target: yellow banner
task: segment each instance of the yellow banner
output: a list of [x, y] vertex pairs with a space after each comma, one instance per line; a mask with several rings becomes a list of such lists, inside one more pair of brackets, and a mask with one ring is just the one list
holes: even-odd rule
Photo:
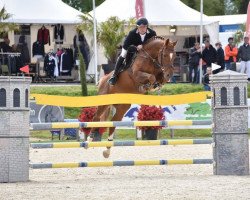
[[89, 107], [102, 105], [125, 104], [129, 104], [152, 105], [175, 105], [202, 102], [206, 101], [207, 96], [211, 96], [211, 92], [196, 92], [198, 93], [181, 94], [177, 95], [161, 96], [152, 95], [130, 94], [124, 94], [126, 93], [117, 94], [101, 95], [95, 96], [79, 97], [59, 96], [53, 95], [37, 94], [33, 94], [30, 96], [35, 97], [37, 104], [48, 105], [68, 107]]

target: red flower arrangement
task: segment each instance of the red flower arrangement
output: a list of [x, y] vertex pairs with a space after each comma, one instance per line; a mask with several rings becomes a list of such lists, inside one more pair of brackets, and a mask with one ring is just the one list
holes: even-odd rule
[[[138, 116], [137, 117], [139, 121], [144, 121], [161, 120], [165, 120], [164, 112], [161, 107], [154, 106], [142, 105], [139, 110], [138, 112]], [[158, 130], [163, 128], [163, 126], [159, 126], [147, 127], [143, 126], [145, 127], [137, 127], [141, 130], [155, 129]]]
[[[95, 107], [84, 107], [86, 108], [82, 108], [81, 113], [78, 118], [79, 121], [82, 122], [92, 122], [93, 120], [93, 118], [97, 110], [97, 108]], [[91, 128], [81, 128], [80, 130], [83, 132], [88, 135], [90, 132]], [[99, 128], [99, 133], [102, 134], [105, 132], [106, 128]]]

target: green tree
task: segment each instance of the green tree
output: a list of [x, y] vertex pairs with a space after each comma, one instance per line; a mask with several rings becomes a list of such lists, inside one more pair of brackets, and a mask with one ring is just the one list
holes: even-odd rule
[[[92, 4], [92, 0], [64, 0], [62, 1], [74, 8], [82, 12], [90, 12], [93, 8]], [[96, 6], [97, 6], [104, 2], [106, 0], [95, 0], [95, 2]]]
[[117, 17], [111, 17], [106, 21], [101, 23], [100, 25], [100, 29], [99, 40], [102, 45], [104, 48], [104, 53], [110, 63], [115, 63], [116, 56], [117, 52], [117, 49], [122, 40], [125, 36], [125, 31], [124, 29], [125, 25], [125, 21], [123, 20], [119, 20], [119, 18]]
[[79, 58], [78, 56], [80, 63], [80, 76], [81, 86], [82, 96], [88, 96], [87, 84], [86, 79], [86, 68], [83, 56], [79, 48], [78, 50], [79, 54]]
[[[225, 13], [225, 2], [222, 0], [204, 0], [203, 3], [203, 8], [204, 14], [208, 15], [209, 16], [220, 15], [224, 15]], [[191, 0], [180, 0], [184, 3], [190, 7], [198, 11], [200, 11], [200, 0], [199, 1]]]
[[0, 34], [6, 33], [10, 31], [18, 30], [18, 26], [16, 24], [12, 23], [8, 23], [4, 22], [5, 20], [9, 19], [12, 15], [8, 13], [7, 12], [4, 6], [0, 11]]
[[250, 0], [232, 0], [232, 4], [233, 2], [236, 8], [236, 13], [241, 14], [245, 14], [247, 13], [247, 9], [249, 1]]
[[[101, 44], [104, 48], [104, 52], [105, 56], [108, 60], [108, 63], [115, 63], [117, 51], [117, 49], [122, 41], [126, 34], [125, 29], [125, 25], [129, 26], [130, 28], [132, 24], [135, 25], [135, 21], [134, 18], [129, 19], [129, 21], [121, 20], [118, 17], [112, 16], [105, 21], [98, 24], [97, 25], [97, 40], [98, 44]], [[89, 32], [91, 35], [93, 32], [93, 20], [92, 16], [87, 14], [88, 15], [83, 15], [81, 16], [82, 22], [77, 28], [83, 31], [84, 32]]]
[[[215, 15], [234, 14], [246, 14], [249, 1], [250, 0], [204, 0], [204, 14], [211, 16]], [[180, 0], [184, 3], [190, 7], [197, 10], [198, 12], [200, 9], [200, 0]]]

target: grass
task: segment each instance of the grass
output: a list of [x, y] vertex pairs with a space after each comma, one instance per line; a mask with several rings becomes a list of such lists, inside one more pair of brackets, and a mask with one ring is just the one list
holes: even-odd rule
[[[42, 94], [53, 95], [70, 96], [82, 96], [81, 93], [81, 87], [80, 85], [68, 86], [55, 86], [57, 87], [49, 86], [37, 86], [39, 87], [33, 86], [31, 84], [31, 93], [34, 94]], [[97, 95], [97, 89], [95, 85], [91, 84], [90, 84], [87, 86], [88, 90], [88, 95], [91, 96]]]

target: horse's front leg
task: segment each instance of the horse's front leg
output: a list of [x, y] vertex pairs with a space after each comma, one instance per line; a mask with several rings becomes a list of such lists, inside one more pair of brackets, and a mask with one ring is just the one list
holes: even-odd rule
[[[112, 121], [121, 121], [123, 117], [126, 112], [130, 107], [130, 105], [128, 104], [124, 104], [120, 105], [114, 105], [115, 109], [115, 113], [111, 120]], [[108, 141], [113, 141], [114, 137], [114, 132], [116, 127], [111, 127], [110, 129], [109, 127], [109, 132]], [[103, 151], [103, 156], [106, 158], [108, 158], [110, 154], [111, 147], [107, 147], [107, 149]]]
[[[99, 128], [91, 128], [90, 134], [89, 135], [87, 139], [87, 141], [91, 142], [92, 141], [99, 141], [101, 140], [101, 136], [99, 132]], [[99, 106], [98, 105], [97, 110], [94, 116], [93, 121], [95, 122], [100, 121], [101, 117], [105, 114], [105, 111], [110, 107], [106, 105], [104, 106]], [[101, 119], [104, 121], [107, 119]]]
[[145, 85], [149, 84], [149, 86], [151, 86], [156, 83], [156, 77], [152, 74], [150, 74], [145, 72], [139, 71], [137, 71], [133, 73], [135, 78], [135, 81], [140, 84]]

